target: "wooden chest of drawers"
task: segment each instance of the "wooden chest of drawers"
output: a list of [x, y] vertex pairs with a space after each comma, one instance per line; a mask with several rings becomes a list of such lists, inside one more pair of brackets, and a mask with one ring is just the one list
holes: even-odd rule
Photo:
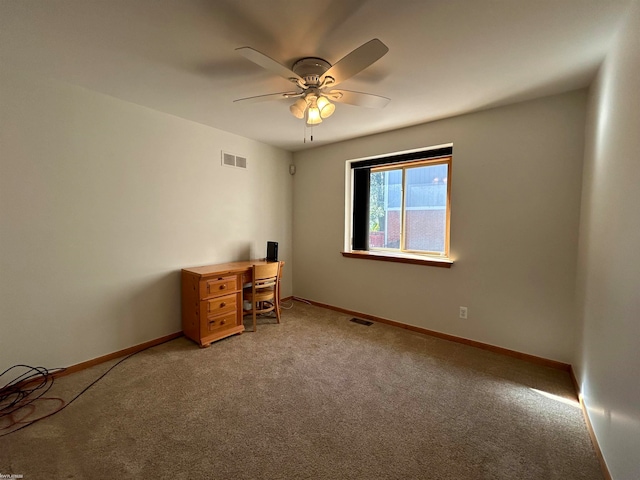
[[242, 320], [242, 290], [243, 274], [230, 272], [212, 272], [208, 274], [201, 274], [185, 269], [182, 273], [182, 326], [185, 336], [195, 341], [202, 347], [209, 346], [212, 342], [244, 331]]

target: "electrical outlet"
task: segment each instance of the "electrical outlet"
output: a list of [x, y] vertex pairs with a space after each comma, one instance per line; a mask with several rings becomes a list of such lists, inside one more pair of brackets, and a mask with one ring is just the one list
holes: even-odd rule
[[459, 318], [463, 319], [467, 319], [468, 317], [468, 311], [467, 307], [463, 306], [460, 306], [459, 309]]

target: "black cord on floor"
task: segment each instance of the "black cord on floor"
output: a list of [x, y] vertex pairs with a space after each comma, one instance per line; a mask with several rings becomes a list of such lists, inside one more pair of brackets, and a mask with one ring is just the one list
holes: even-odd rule
[[[59, 368], [49, 369], [42, 367], [34, 367], [20, 364], [12, 366], [0, 374], [0, 379], [14, 369], [25, 368], [25, 372], [17, 376], [0, 388], [0, 431], [10, 429], [20, 424], [25, 424], [0, 435], [2, 437], [18, 431], [46, 418], [53, 416], [63, 410], [70, 405], [118, 365], [133, 356], [157, 345], [152, 345], [122, 358], [86, 387], [68, 402], [58, 397], [47, 397], [43, 395], [50, 390], [54, 383], [55, 375], [64, 372], [67, 368]], [[36, 410], [35, 404], [36, 400], [52, 400], [61, 402], [61, 406], [52, 412], [32, 420], [27, 420]], [[16, 418], [25, 411], [27, 412], [20, 418]], [[6, 422], [8, 417], [8, 426], [1, 426]]]

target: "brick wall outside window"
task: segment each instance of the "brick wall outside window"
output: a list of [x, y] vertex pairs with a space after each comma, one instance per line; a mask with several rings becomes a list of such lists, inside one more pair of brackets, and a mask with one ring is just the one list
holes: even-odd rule
[[[444, 251], [444, 232], [446, 225], [446, 209], [430, 210], [407, 210], [407, 215], [406, 219], [407, 223], [406, 229], [407, 241], [406, 249], [411, 250], [434, 251], [439, 252]], [[389, 233], [387, 239], [387, 248], [400, 248], [400, 211], [393, 210], [388, 212], [386, 222]], [[383, 248], [385, 239], [385, 231], [378, 231], [374, 232], [370, 232], [370, 248]]]

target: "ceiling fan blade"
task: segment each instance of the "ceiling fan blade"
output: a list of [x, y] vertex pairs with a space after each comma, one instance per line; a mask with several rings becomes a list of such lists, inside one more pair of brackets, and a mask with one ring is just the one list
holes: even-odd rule
[[284, 78], [289, 80], [293, 79], [302, 81], [302, 78], [290, 69], [264, 54], [250, 47], [241, 47], [236, 49], [236, 51], [249, 60], [262, 67]]
[[332, 90], [327, 95], [332, 100], [342, 103], [370, 108], [383, 108], [389, 103], [390, 99], [385, 97], [359, 92], [344, 90]]
[[324, 74], [322, 78], [331, 77], [336, 81], [331, 85], [336, 85], [350, 78], [366, 68], [375, 62], [387, 53], [389, 49], [385, 44], [378, 39], [373, 39], [357, 48], [337, 62]]
[[256, 103], [266, 101], [283, 99], [299, 97], [303, 94], [294, 91], [292, 92], [284, 92], [262, 95], [243, 98], [234, 100], [234, 103]]

